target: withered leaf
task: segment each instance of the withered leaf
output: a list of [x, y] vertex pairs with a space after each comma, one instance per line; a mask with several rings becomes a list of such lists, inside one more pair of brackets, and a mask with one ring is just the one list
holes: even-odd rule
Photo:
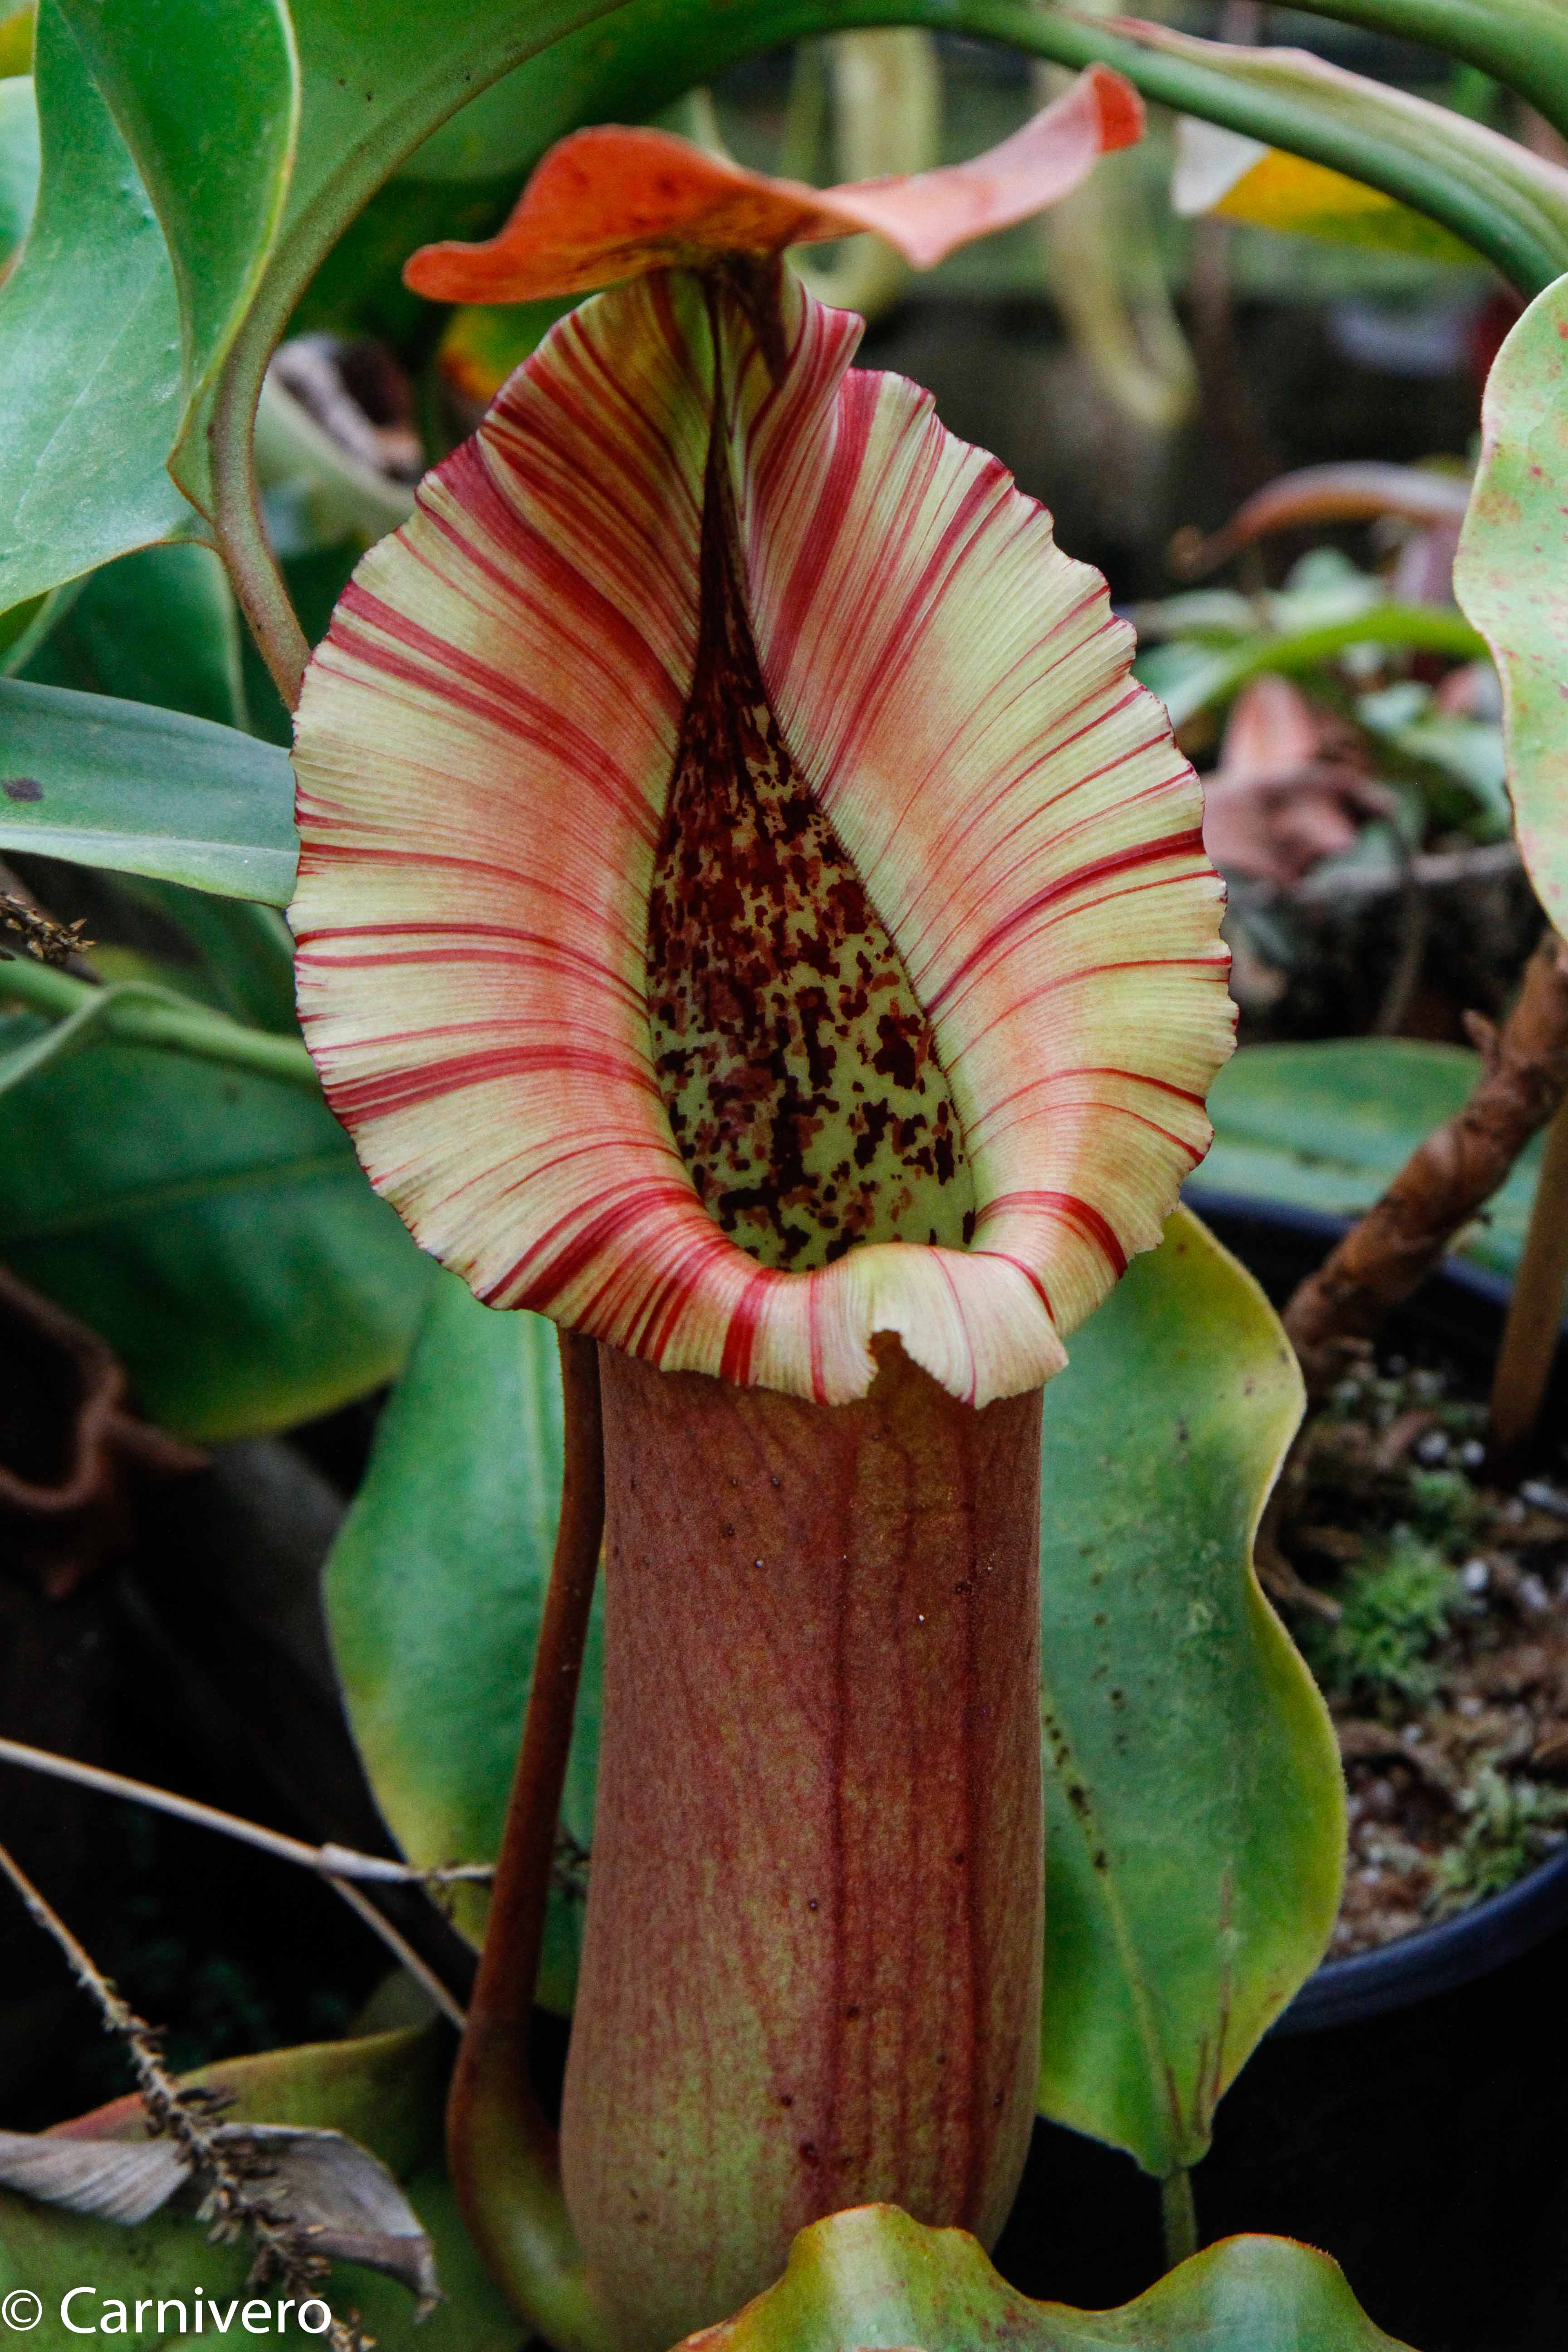
[[[214, 2148], [247, 2160], [241, 2167], [274, 2211], [294, 2223], [302, 2250], [382, 2271], [415, 2295], [421, 2318], [442, 2297], [431, 2242], [394, 2175], [359, 2143], [331, 2130], [237, 2122], [209, 2130]], [[34, 2135], [0, 2131], [0, 2185], [44, 2203], [132, 2228], [147, 2220], [193, 2179], [189, 2158], [173, 2138], [87, 2137], [78, 2133]]]
[[172, 2139], [145, 2139], [141, 2143], [0, 2132], [0, 2185], [46, 2203], [131, 2227], [140, 2223], [163, 2206], [189, 2176], [185, 2156]]

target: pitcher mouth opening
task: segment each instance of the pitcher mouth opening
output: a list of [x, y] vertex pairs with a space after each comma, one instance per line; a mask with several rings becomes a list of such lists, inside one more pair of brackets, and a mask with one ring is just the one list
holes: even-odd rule
[[[994, 460], [946, 435], [914, 385], [852, 368], [860, 322], [816, 301], [775, 258], [721, 255], [700, 271], [652, 266], [562, 320], [504, 389], [476, 436], [426, 480], [411, 521], [364, 558], [309, 670], [296, 732], [301, 860], [294, 908], [301, 1016], [327, 1091], [371, 1175], [422, 1242], [494, 1307], [525, 1307], [654, 1361], [837, 1403], [867, 1392], [881, 1331], [958, 1397], [976, 1403], [1037, 1386], [1065, 1362], [1063, 1338], [1148, 1246], [1210, 1139], [1203, 1097], [1233, 1042], [1218, 879], [1202, 852], [1200, 793], [1159, 705], [1128, 676], [1133, 643], [1097, 573], [1060, 553], [1047, 517]], [[1078, 177], [1105, 140], [1094, 84], [1068, 109]], [[940, 174], [876, 188], [876, 202], [928, 207]]]

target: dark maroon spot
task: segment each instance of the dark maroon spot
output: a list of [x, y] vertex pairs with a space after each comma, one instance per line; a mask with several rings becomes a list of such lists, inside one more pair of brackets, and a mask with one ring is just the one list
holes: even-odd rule
[[814, 2141], [805, 2140], [799, 2144], [799, 2153], [803, 2161], [811, 2166], [816, 2166], [819, 2159], [816, 2147]]
[[43, 798], [43, 789], [40, 783], [33, 778], [24, 776], [5, 780], [0, 788], [7, 800], [18, 803], [37, 803]]
[[[673, 1134], [699, 1195], [718, 1226], [770, 1265], [792, 1268], [832, 1263], [860, 1239], [956, 1240], [969, 1180], [961, 1133], [928, 1024], [899, 953], [847, 852], [797, 768], [767, 699], [732, 553], [735, 528], [726, 476], [711, 464], [704, 505], [699, 647], [648, 901], [647, 996], [657, 1072]], [[936, 1187], [961, 1189], [939, 1206]]]

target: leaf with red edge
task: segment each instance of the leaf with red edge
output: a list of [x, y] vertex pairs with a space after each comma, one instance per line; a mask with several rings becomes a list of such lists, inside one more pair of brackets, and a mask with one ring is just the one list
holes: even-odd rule
[[1143, 107], [1130, 83], [1110, 68], [1095, 66], [1011, 138], [974, 160], [918, 174], [866, 181], [825, 190], [748, 170], [662, 131], [604, 126], [584, 130], [560, 142], [539, 165], [506, 226], [485, 244], [444, 243], [424, 247], [404, 273], [415, 291], [443, 301], [511, 303], [576, 292], [723, 251], [780, 253], [789, 247], [875, 230], [919, 268], [930, 268], [958, 246], [1031, 215], [1064, 197], [1085, 178], [1101, 154], [1134, 142], [1143, 134]]

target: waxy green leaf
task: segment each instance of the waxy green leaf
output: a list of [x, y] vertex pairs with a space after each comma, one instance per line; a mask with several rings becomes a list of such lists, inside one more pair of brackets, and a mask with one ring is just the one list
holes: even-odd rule
[[230, 728], [111, 697], [0, 679], [0, 850], [21, 850], [155, 877], [227, 896], [285, 907], [291, 894], [298, 851], [293, 824], [293, 779], [286, 752]]
[[1527, 98], [1561, 130], [1568, 134], [1568, 23], [1557, 0], [1311, 0], [1311, 12], [1441, 50], [1475, 66]]
[[[500, 1831], [553, 1547], [562, 1475], [562, 1412], [554, 1328], [529, 1312], [500, 1313], [480, 1307], [455, 1275], [440, 1275], [405, 1380], [383, 1416], [369, 1472], [331, 1553], [325, 1592], [334, 1654], [353, 1727], [383, 1812], [407, 1857], [432, 1864], [494, 1856]], [[600, 1632], [595, 1612], [563, 1808], [563, 1829], [584, 1851], [591, 1838], [598, 1731]], [[562, 1884], [553, 1891], [539, 1990], [547, 2007], [570, 2010], [581, 1934], [582, 1901]], [[487, 1899], [478, 1887], [454, 1888], [456, 1924], [478, 1942]]]
[[[197, 404], [212, 384], [254, 294], [281, 218], [298, 121], [299, 83], [290, 18], [283, 0], [161, 0], [154, 19], [131, 0], [58, 0], [100, 94], [128, 146], [163, 229], [178, 295], [182, 341], [177, 475], [195, 503], [207, 510], [211, 502], [205, 434], [184, 436]], [[113, 268], [107, 249], [99, 267]]]
[[1042, 1660], [1048, 1812], [1042, 2109], [1056, 2119], [1126, 2148], [1158, 2177], [1195, 2163], [1207, 2148], [1215, 2105], [1266, 2029], [1321, 1958], [1338, 1907], [1345, 1837], [1338, 1748], [1320, 1695], [1252, 1575], [1250, 1540], [1303, 1406], [1295, 1355], [1257, 1285], [1186, 1211], [1175, 1213], [1159, 1252], [1140, 1259], [1073, 1340], [1068, 1369], [1046, 1390], [1042, 1497]]
[[[1416, 1145], [1463, 1106], [1480, 1075], [1479, 1056], [1463, 1048], [1421, 1041], [1369, 1037], [1314, 1043], [1245, 1046], [1222, 1071], [1208, 1097], [1216, 1142], [1185, 1191], [1201, 1215], [1206, 1196], [1246, 1196], [1334, 1215], [1358, 1215], [1379, 1197]], [[1529, 1146], [1480, 1221], [1463, 1237], [1459, 1254], [1490, 1273], [1511, 1277], [1521, 1250], [1542, 1149], [1540, 1138]]]
[[[31, 682], [113, 697], [208, 720], [229, 729], [245, 727], [240, 627], [232, 593], [217, 556], [205, 545], [178, 544], [147, 547], [105, 565], [89, 576], [18, 673]], [[0, 746], [9, 733], [0, 720]]]
[[[29, 681], [121, 698], [234, 728], [244, 727], [247, 715], [240, 630], [233, 596], [216, 555], [203, 546], [174, 544], [139, 551], [90, 574], [26, 667]], [[127, 887], [132, 896], [154, 905], [184, 932], [203, 961], [202, 995], [235, 1018], [282, 1035], [296, 1036], [291, 943], [285, 922], [274, 907], [179, 885], [138, 872]], [[218, 772], [198, 822], [230, 827], [242, 819], [243, 790]], [[286, 860], [292, 837], [288, 766], [274, 755], [267, 771], [275, 780], [273, 828], [279, 852]], [[110, 827], [124, 825], [122, 792], [113, 782], [104, 796]], [[149, 848], [144, 836], [129, 852], [141, 861]], [[7, 807], [43, 806], [0, 800], [0, 819]], [[0, 747], [9, 740], [0, 703]], [[83, 812], [92, 821], [106, 811], [93, 807]], [[57, 797], [52, 822], [60, 821], [61, 804]]]
[[0, 614], [0, 676], [12, 676], [26, 666], [47, 637], [72, 590], [69, 586], [28, 597]]
[[0, 612], [137, 546], [197, 532], [200, 521], [164, 469], [180, 414], [180, 326], [174, 278], [162, 230], [119, 131], [54, 0], [40, 0], [36, 71], [43, 172], [38, 205], [26, 247], [0, 293], [0, 412], [6, 423], [0, 456]]
[[[144, 1047], [104, 1043], [53, 1064], [5, 1096], [5, 1152], [0, 1157], [0, 1263], [98, 1328], [121, 1357], [152, 1417], [189, 1436], [212, 1442], [279, 1429], [331, 1410], [397, 1375], [417, 1328], [435, 1268], [365, 1181], [345, 1137], [320, 1097], [230, 1068]], [[45, 1033], [34, 1016], [0, 1017], [0, 1060]]]
[[[516, 2352], [520, 2322], [482, 2271], [462, 2228], [439, 2156], [445, 2058], [438, 2038], [426, 2032], [400, 2032], [216, 2063], [186, 2078], [233, 2099], [223, 2119], [339, 2131], [365, 2147], [405, 2182], [409, 2200], [434, 2241], [446, 2301], [421, 2325], [409, 2294], [391, 2281], [349, 2263], [337, 2263], [324, 2290], [341, 2316], [353, 2309], [384, 2352]], [[195, 2335], [195, 2290], [218, 2308], [218, 2326], [207, 2320], [203, 2336], [242, 2332], [246, 2300], [259, 2294], [267, 2306], [268, 2339], [303, 2346], [326, 2340], [318, 2327], [300, 2329], [296, 2314], [276, 2326], [277, 2289], [247, 2286], [251, 2251], [243, 2241], [214, 2245], [190, 2211], [166, 2210], [133, 2230], [50, 2210], [17, 2196], [0, 2193], [0, 2293], [26, 2287], [42, 2298], [45, 2318], [36, 2341], [53, 2347], [73, 2340], [59, 2315], [60, 2299], [74, 2287], [90, 2288], [69, 2309], [76, 2326], [97, 2327], [111, 2299], [122, 2300], [130, 2315], [142, 2297], [150, 2321], [124, 2332], [142, 2347], [180, 2345]], [[139, 2103], [127, 2100], [79, 2123], [130, 2138], [143, 2132]], [[167, 2300], [167, 2324], [157, 2305]]]
[[1436, 653], [1452, 660], [1466, 661], [1486, 654], [1486, 640], [1459, 615], [1447, 609], [1388, 602], [1373, 604], [1355, 617], [1310, 629], [1254, 636], [1213, 651], [1188, 641], [1157, 646], [1138, 659], [1137, 674], [1164, 703], [1175, 728], [1208, 706], [1227, 701], [1251, 678], [1266, 672], [1298, 676], [1333, 662], [1352, 648], [1365, 646]]
[[1483, 405], [1484, 446], [1455, 572], [1455, 595], [1491, 647], [1502, 681], [1509, 779], [1521, 851], [1542, 903], [1559, 929], [1568, 924], [1568, 602], [1563, 588], [1568, 574], [1568, 276], [1539, 296], [1509, 334], [1490, 373]]
[[874, 2352], [874, 2347], [921, 2347], [921, 2352], [985, 2352], [991, 2346], [1023, 2352], [1397, 2352], [1397, 2347], [1362, 2314], [1338, 2266], [1324, 2255], [1285, 2240], [1262, 2237], [1230, 2238], [1187, 2261], [1130, 2305], [1092, 2314], [1030, 2301], [1005, 2285], [975, 2240], [962, 2231], [926, 2229], [892, 2206], [869, 2205], [837, 2214], [799, 2232], [783, 2278], [730, 2321], [693, 2336], [678, 2352]]

